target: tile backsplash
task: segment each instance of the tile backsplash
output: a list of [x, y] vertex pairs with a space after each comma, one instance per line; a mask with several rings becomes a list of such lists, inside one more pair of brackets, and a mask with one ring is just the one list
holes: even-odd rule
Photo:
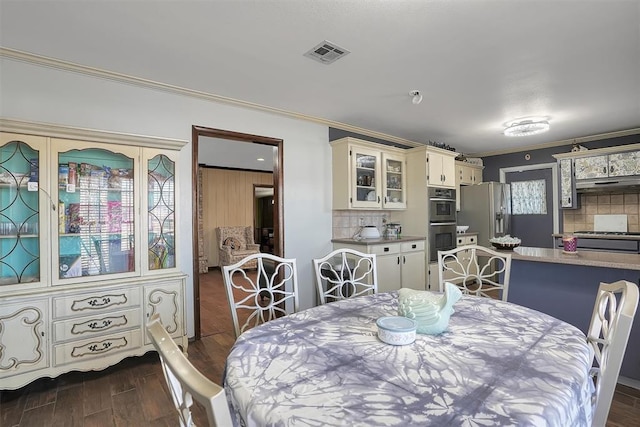
[[639, 219], [640, 209], [640, 192], [634, 191], [632, 192], [626, 192], [604, 193], [599, 194], [587, 193], [580, 194], [581, 200], [581, 208], [574, 210], [563, 210], [563, 216], [564, 232], [589, 231], [594, 231], [594, 215], [599, 214], [623, 214], [627, 215], [628, 232], [640, 232], [640, 223]]
[[388, 212], [374, 211], [361, 211], [339, 210], [334, 210], [332, 220], [333, 229], [332, 230], [332, 238], [351, 238], [358, 232], [360, 228], [359, 224], [360, 218], [363, 218], [363, 225], [375, 225], [381, 234], [384, 232], [384, 224], [383, 220], [389, 221], [390, 214]]

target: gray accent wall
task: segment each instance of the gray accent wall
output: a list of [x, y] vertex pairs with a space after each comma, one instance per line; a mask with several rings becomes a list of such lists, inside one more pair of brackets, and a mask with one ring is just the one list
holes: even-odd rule
[[[482, 157], [484, 166], [483, 175], [483, 181], [500, 181], [500, 169], [508, 167], [556, 162], [556, 159], [551, 156], [554, 154], [570, 152], [572, 144], [567, 145], [533, 150], [527, 150], [519, 152], [492, 156]], [[612, 138], [582, 143], [581, 145], [589, 149], [592, 149], [631, 144], [636, 143], [640, 143], [640, 135], [631, 135], [623, 137]], [[525, 154], [530, 154], [530, 160], [525, 159]]]

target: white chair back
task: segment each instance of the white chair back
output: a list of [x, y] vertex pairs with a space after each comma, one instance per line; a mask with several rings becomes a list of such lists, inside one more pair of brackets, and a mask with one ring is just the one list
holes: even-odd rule
[[377, 272], [376, 255], [363, 253], [347, 248], [333, 251], [321, 259], [313, 259], [318, 294], [320, 304], [363, 295], [377, 293]]
[[[297, 312], [299, 308], [298, 286], [296, 260], [283, 258], [267, 253], [260, 253], [251, 255], [236, 263], [222, 268], [223, 278], [231, 312], [236, 338], [244, 331], [249, 328], [287, 314], [293, 304], [292, 312]], [[258, 267], [246, 267], [256, 265]]]
[[458, 286], [464, 294], [468, 294], [486, 297], [491, 297], [490, 292], [495, 291], [500, 291], [502, 300], [507, 302], [511, 264], [511, 254], [476, 245], [465, 245], [446, 251], [438, 251], [439, 285], [440, 292], [444, 292], [444, 281], [449, 282]]
[[593, 426], [604, 427], [607, 419], [632, 326], [638, 304], [639, 296], [638, 286], [631, 282], [622, 280], [610, 284], [604, 283], [600, 284], [597, 295], [587, 338], [593, 349], [594, 361], [598, 365], [591, 368], [595, 383]]
[[210, 427], [226, 427], [232, 425], [231, 416], [224, 389], [207, 378], [193, 366], [171, 337], [162, 324], [158, 312], [150, 318], [146, 327], [147, 333], [153, 345], [158, 352], [166, 381], [174, 403], [179, 415], [180, 427], [194, 426], [190, 409], [195, 398], [206, 410]]

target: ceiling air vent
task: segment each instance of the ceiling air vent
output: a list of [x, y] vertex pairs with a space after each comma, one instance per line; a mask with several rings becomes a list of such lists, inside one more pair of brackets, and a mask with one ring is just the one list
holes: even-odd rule
[[349, 51], [338, 46], [330, 42], [325, 40], [317, 45], [303, 55], [307, 57], [315, 60], [324, 64], [330, 64], [334, 62], [338, 59], [350, 53]]

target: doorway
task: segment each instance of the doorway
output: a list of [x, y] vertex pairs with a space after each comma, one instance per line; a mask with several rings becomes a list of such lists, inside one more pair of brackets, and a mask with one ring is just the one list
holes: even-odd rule
[[[521, 238], [521, 246], [547, 248], [554, 248], [553, 234], [558, 232], [559, 216], [557, 184], [557, 167], [555, 163], [516, 167], [500, 169], [501, 182], [512, 184], [512, 199], [511, 236]], [[522, 183], [525, 182], [535, 182], [542, 184], [535, 188], [541, 188], [540, 193], [544, 195], [545, 213], [529, 213], [517, 214], [513, 207], [513, 183]]]
[[233, 155], [233, 147], [237, 144], [257, 144], [272, 147], [273, 181], [272, 185], [273, 193], [273, 254], [283, 256], [284, 250], [283, 211], [283, 140], [275, 138], [197, 126], [192, 126], [192, 181], [193, 195], [192, 204], [193, 214], [192, 218], [193, 226], [193, 246], [192, 250], [193, 256], [194, 310], [194, 333], [196, 341], [201, 338], [201, 315], [200, 282], [199, 278], [200, 268], [201, 227], [198, 212], [198, 202], [200, 195], [200, 191], [198, 183], [199, 155], [199, 144], [209, 138], [219, 139], [234, 143], [226, 146], [230, 148], [215, 154], [223, 158]]
[[260, 245], [260, 252], [274, 254], [274, 218], [274, 212], [273, 185], [269, 186], [254, 184], [254, 241]]

